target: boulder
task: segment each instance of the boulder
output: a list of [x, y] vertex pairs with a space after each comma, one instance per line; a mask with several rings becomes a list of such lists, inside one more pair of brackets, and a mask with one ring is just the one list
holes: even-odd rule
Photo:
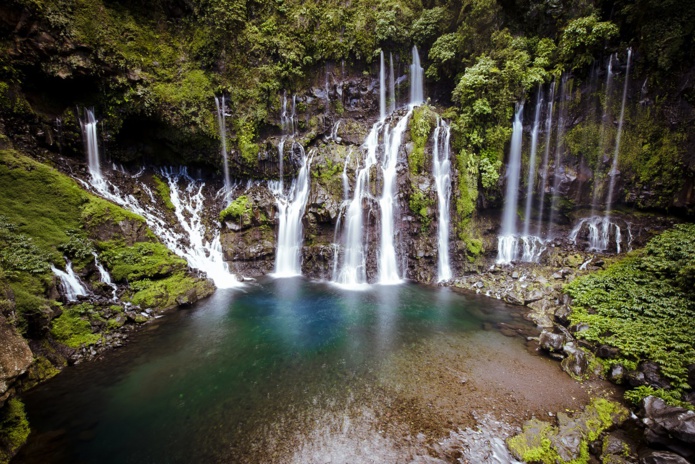
[[563, 345], [565, 341], [565, 337], [561, 334], [556, 334], [545, 330], [540, 334], [539, 339], [540, 345], [544, 350], [552, 352], [558, 352], [562, 351]]
[[597, 349], [596, 356], [603, 359], [614, 359], [619, 356], [620, 352], [618, 348], [607, 345], [602, 345]]
[[612, 382], [617, 384], [621, 384], [624, 382], [628, 372], [624, 366], [620, 364], [614, 364], [610, 369], [607, 374], [608, 380]]
[[16, 378], [26, 372], [33, 360], [33, 354], [24, 338], [19, 335], [14, 327], [0, 314], [0, 407], [9, 395], [9, 390]]
[[651, 450], [640, 457], [639, 464], [690, 464], [687, 460], [681, 456], [672, 452], [666, 451], [655, 451]]
[[664, 400], [653, 396], [648, 396], [642, 401], [643, 421], [645, 427], [645, 438], [648, 443], [669, 449], [689, 459], [695, 458], [695, 411], [667, 405]]
[[562, 369], [572, 377], [577, 380], [584, 380], [592, 373], [590, 370], [592, 358], [592, 355], [581, 349], [576, 349], [563, 360], [561, 364]]

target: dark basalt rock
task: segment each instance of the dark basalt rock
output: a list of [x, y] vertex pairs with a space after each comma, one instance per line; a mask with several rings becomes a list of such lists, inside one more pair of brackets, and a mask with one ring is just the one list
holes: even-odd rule
[[695, 459], [695, 411], [667, 405], [664, 400], [649, 395], [642, 401], [643, 422], [646, 427], [644, 434], [645, 439], [649, 444], [669, 449], [688, 459]]
[[682, 457], [677, 454], [667, 451], [655, 451], [651, 450], [640, 457], [639, 464], [689, 464], [688, 460]]
[[565, 343], [565, 339], [564, 335], [560, 334], [555, 334], [544, 330], [539, 337], [540, 345], [544, 350], [552, 352], [558, 352], [562, 351], [563, 345]]
[[600, 345], [596, 352], [596, 356], [603, 359], [614, 359], [618, 357], [620, 353], [618, 348], [607, 345]]
[[622, 384], [625, 380], [625, 378], [628, 372], [624, 366], [620, 364], [615, 364], [610, 369], [607, 376], [609, 381], [618, 384]]
[[628, 374], [628, 382], [633, 387], [646, 386], [650, 386], [654, 388], [670, 388], [670, 383], [660, 375], [660, 367], [655, 362], [644, 362], [638, 366], [638, 370], [632, 371]]

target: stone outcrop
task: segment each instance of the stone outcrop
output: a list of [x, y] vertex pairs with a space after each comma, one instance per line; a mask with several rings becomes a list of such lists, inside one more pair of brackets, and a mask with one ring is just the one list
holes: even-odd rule
[[33, 361], [33, 355], [31, 350], [24, 338], [19, 335], [14, 327], [6, 320], [4, 316], [0, 315], [0, 406], [2, 406], [9, 395], [12, 386], [17, 377], [25, 373]]
[[645, 439], [650, 445], [670, 450], [690, 460], [695, 459], [695, 411], [667, 405], [664, 400], [653, 396], [647, 396], [642, 403], [643, 422], [646, 428], [644, 434]]

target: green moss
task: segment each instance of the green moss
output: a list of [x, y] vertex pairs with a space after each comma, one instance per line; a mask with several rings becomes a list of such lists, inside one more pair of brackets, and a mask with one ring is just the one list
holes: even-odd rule
[[88, 230], [94, 230], [98, 229], [105, 224], [110, 223], [117, 224], [123, 221], [132, 221], [145, 224], [145, 220], [140, 216], [134, 213], [128, 211], [114, 204], [100, 198], [90, 195], [87, 201], [84, 205], [82, 209], [81, 217]]
[[79, 305], [74, 307], [66, 308], [60, 316], [51, 322], [51, 333], [56, 340], [72, 348], [77, 348], [94, 344], [103, 337], [99, 334], [93, 333], [91, 325], [88, 319], [88, 311], [86, 312], [83, 305]]
[[171, 192], [168, 183], [164, 182], [159, 176], [153, 175], [153, 181], [155, 185], [155, 188], [167, 209], [174, 212], [175, 208], [171, 200]]
[[251, 213], [251, 207], [249, 198], [245, 194], [234, 199], [225, 209], [220, 212], [219, 217], [220, 222], [223, 222], [227, 220], [238, 221], [242, 220], [243, 218]]
[[195, 292], [198, 297], [207, 296], [211, 291], [211, 286], [207, 281], [203, 281], [189, 276], [182, 272], [180, 272], [171, 276], [157, 280], [144, 279], [133, 283], [132, 287], [135, 292], [131, 298], [131, 302], [144, 308], [156, 308], [167, 309], [177, 306], [180, 302], [184, 303], [188, 302], [187, 295], [191, 292]]
[[410, 133], [413, 144], [413, 149], [408, 156], [408, 165], [412, 174], [418, 174], [422, 172], [425, 164], [425, 150], [429, 137], [436, 122], [436, 115], [430, 107], [425, 104], [414, 109], [410, 124]]
[[572, 324], [583, 323], [588, 325], [588, 330], [580, 332], [576, 336], [593, 342], [618, 347], [620, 355], [611, 362], [635, 367], [641, 361], [654, 360], [677, 393], [689, 388], [687, 382], [687, 366], [695, 362], [695, 339], [691, 336], [695, 331], [695, 291], [690, 278], [689, 267], [695, 258], [695, 224], [678, 225], [673, 229], [650, 241], [644, 250], [634, 252], [602, 271], [578, 278], [564, 288], [573, 299], [571, 320]]
[[0, 463], [7, 463], [14, 454], [26, 441], [30, 432], [29, 424], [26, 415], [23, 404], [20, 399], [13, 397], [8, 400], [0, 411]]
[[483, 241], [479, 239], [468, 237], [466, 241], [467, 258], [471, 263], [474, 262], [477, 257], [481, 255], [484, 250]]
[[155, 279], [168, 276], [176, 272], [186, 270], [187, 264], [185, 260], [176, 256], [162, 244], [151, 242], [138, 242], [129, 247], [120, 240], [114, 240], [105, 242], [99, 242], [98, 246], [101, 251], [100, 258], [108, 267], [115, 282], [128, 282], [132, 284], [137, 280], [146, 279]]
[[417, 217], [421, 224], [421, 232], [426, 233], [432, 221], [432, 217], [430, 211], [434, 204], [434, 200], [426, 195], [425, 193], [420, 190], [416, 190], [410, 197], [409, 202], [409, 206], [411, 210]]
[[550, 438], [557, 431], [548, 423], [533, 419], [524, 426], [522, 434], [512, 437], [507, 440], [507, 446], [514, 456], [524, 461], [529, 462], [548, 464], [554, 464], [560, 461], [559, 454], [553, 449]]

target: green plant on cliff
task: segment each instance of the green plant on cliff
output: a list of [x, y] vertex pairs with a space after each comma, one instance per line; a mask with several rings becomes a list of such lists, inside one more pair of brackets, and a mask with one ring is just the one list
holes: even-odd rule
[[427, 104], [414, 108], [410, 124], [410, 133], [413, 144], [413, 148], [408, 157], [408, 163], [411, 174], [415, 175], [422, 173], [425, 163], [425, 148], [429, 139], [432, 129], [436, 123], [436, 114]]
[[94, 333], [89, 318], [94, 316], [94, 306], [84, 303], [82, 304], [70, 307], [64, 309], [62, 314], [51, 322], [51, 333], [56, 340], [72, 348], [77, 348], [94, 344], [102, 338], [102, 334]]
[[589, 329], [577, 333], [578, 337], [597, 343], [618, 347], [620, 355], [609, 363], [618, 363], [633, 368], [640, 362], [650, 360], [658, 364], [664, 377], [669, 381], [674, 392], [680, 392], [687, 388], [687, 367], [695, 362], [695, 340], [692, 336], [695, 330], [695, 287], [693, 283], [695, 255], [695, 224], [679, 225], [651, 240], [644, 249], [630, 254], [602, 271], [576, 279], [566, 287], [566, 291], [573, 299], [571, 320], [573, 324], [585, 323]]
[[164, 204], [170, 211], [174, 211], [175, 207], [171, 200], [171, 191], [168, 183], [163, 180], [155, 174], [152, 178], [155, 185], [155, 189], [164, 203]]
[[238, 221], [242, 219], [246, 215], [251, 214], [251, 206], [249, 198], [245, 195], [241, 195], [231, 202], [225, 209], [220, 212], [219, 217], [220, 222], [223, 222], [227, 220]]
[[10, 459], [14, 454], [26, 441], [30, 432], [29, 424], [26, 415], [23, 404], [20, 399], [13, 397], [8, 400], [3, 408], [0, 409], [0, 463], [8, 463]]
[[431, 209], [434, 205], [434, 200], [428, 196], [421, 190], [416, 190], [410, 197], [409, 202], [409, 206], [411, 210], [416, 216], [420, 222], [421, 226], [421, 233], [426, 233], [430, 226], [433, 218], [432, 217]]

